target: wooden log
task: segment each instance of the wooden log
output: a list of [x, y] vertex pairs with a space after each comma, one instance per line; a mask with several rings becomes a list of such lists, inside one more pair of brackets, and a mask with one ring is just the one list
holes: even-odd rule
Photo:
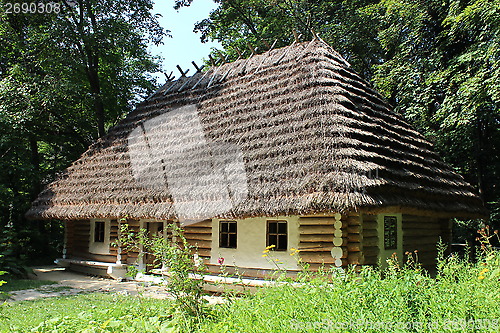
[[317, 243], [310, 242], [302, 243], [304, 242], [299, 242], [298, 248], [299, 250], [306, 249], [325, 248], [329, 248], [330, 250], [333, 246], [331, 242], [315, 242]]
[[350, 252], [357, 252], [361, 251], [362, 247], [361, 243], [348, 243], [347, 246], [347, 250]]
[[370, 237], [378, 237], [378, 231], [376, 230], [370, 229], [366, 230], [367, 229], [363, 230], [363, 237], [369, 238]]
[[363, 256], [361, 252], [352, 252], [354, 253], [349, 253], [347, 260], [348, 264], [362, 264], [363, 260]]
[[404, 229], [403, 232], [404, 236], [409, 238], [412, 237], [419, 237], [417, 238], [426, 237], [439, 237], [441, 234], [440, 230], [417, 229]]
[[413, 237], [409, 236], [405, 236], [403, 242], [403, 246], [406, 247], [410, 247], [416, 245], [424, 246], [425, 245], [432, 245], [436, 246], [436, 245], [439, 241], [439, 235], [434, 235], [436, 236]]
[[439, 219], [437, 217], [427, 216], [421, 216], [415, 215], [403, 214], [402, 217], [402, 221], [422, 222], [425, 223], [433, 223]]
[[212, 222], [209, 218], [209, 220], [206, 220], [192, 224], [190, 224], [186, 226], [183, 227], [185, 228], [197, 228], [201, 227], [206, 228], [212, 228]]
[[302, 242], [326, 242], [333, 243], [333, 234], [329, 235], [309, 235], [303, 234], [299, 236], [299, 241]]
[[210, 234], [204, 234], [188, 233], [184, 233], [184, 237], [188, 240], [200, 240], [211, 241], [212, 239], [212, 235]]
[[363, 223], [371, 222], [375, 222], [376, 224], [377, 219], [377, 215], [368, 214], [364, 214], [362, 215]]
[[211, 241], [193, 240], [187, 240], [190, 245], [200, 248], [206, 248], [210, 249], [211, 247]]
[[307, 226], [299, 226], [299, 234], [303, 235], [312, 234], [333, 234], [335, 230], [333, 227], [333, 225], [329, 226], [315, 226], [309, 225]]
[[197, 253], [199, 256], [204, 257], [210, 257], [211, 255], [211, 250], [209, 249], [198, 249], [193, 251], [195, 252], [193, 253]]
[[361, 243], [362, 241], [362, 236], [358, 234], [348, 234], [347, 238], [350, 243]]
[[322, 264], [320, 263], [329, 264], [333, 264], [335, 263], [335, 259], [328, 253], [329, 254], [317, 253], [302, 253], [301, 252], [300, 257], [304, 262], [311, 263], [317, 263]]
[[346, 220], [349, 226], [361, 225], [362, 223], [359, 217], [348, 217]]
[[378, 256], [368, 256], [364, 255], [364, 259], [363, 264], [366, 265], [374, 265], [378, 264]]
[[379, 248], [377, 247], [363, 247], [363, 248], [362, 252], [365, 257], [376, 256], [378, 256], [380, 252]]
[[335, 221], [335, 217], [300, 217], [298, 221], [300, 226], [304, 226], [309, 225], [313, 226], [320, 225], [333, 225]]
[[337, 237], [333, 239], [333, 245], [338, 246], [345, 246], [347, 245], [349, 241], [348, 241], [347, 237], [345, 237], [339, 238]]
[[298, 253], [309, 252], [326, 252], [330, 253], [332, 248], [335, 246], [331, 245], [328, 245], [330, 246], [318, 247], [307, 247], [297, 249], [301, 252]]
[[378, 223], [375, 221], [363, 221], [363, 228], [364, 230], [371, 229], [376, 230], [378, 227]]
[[351, 234], [360, 234], [362, 231], [362, 227], [359, 225], [355, 226], [350, 226], [347, 228], [347, 232]]
[[346, 258], [348, 254], [347, 248], [345, 247], [333, 247], [331, 251], [330, 252], [330, 256], [333, 258]]
[[363, 246], [368, 247], [372, 247], [370, 246], [377, 247], [379, 243], [379, 241], [378, 237], [374, 236], [376, 237], [363, 237]]
[[184, 233], [197, 234], [211, 234], [212, 232], [212, 228], [200, 227], [196, 228], [186, 228], [184, 229]]
[[437, 223], [423, 223], [415, 222], [403, 221], [402, 224], [403, 229], [440, 229], [441, 226], [440, 223], [436, 222]]

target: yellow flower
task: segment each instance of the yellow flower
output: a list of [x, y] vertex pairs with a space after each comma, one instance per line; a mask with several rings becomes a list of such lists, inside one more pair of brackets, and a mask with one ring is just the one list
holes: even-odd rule
[[485, 268], [481, 270], [480, 275], [482, 275], [490, 270], [486, 268]]
[[261, 252], [263, 253], [268, 253], [270, 251], [267, 249], [263, 251]]
[[486, 277], [482, 275], [478, 276], [479, 281], [480, 280], [482, 280]]
[[262, 257], [267, 257], [268, 255], [267, 254], [263, 254]]
[[269, 245], [271, 246], [267, 246], [266, 249], [267, 250], [274, 248], [276, 245]]

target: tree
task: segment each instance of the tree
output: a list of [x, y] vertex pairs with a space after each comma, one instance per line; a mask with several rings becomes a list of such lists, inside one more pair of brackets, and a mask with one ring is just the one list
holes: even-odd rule
[[[273, 40], [278, 39], [277, 46], [290, 45], [293, 31], [303, 34], [304, 41], [312, 38], [312, 30], [344, 56], [356, 71], [375, 86], [399, 112], [434, 144], [446, 161], [475, 186], [500, 227], [500, 194], [496, 183], [500, 172], [500, 117], [499, 112], [500, 92], [500, 0], [363, 0], [357, 1], [273, 0], [213, 0], [221, 5], [205, 19], [197, 23], [195, 30], [201, 32], [202, 42], [211, 39], [221, 42], [228, 59], [238, 58], [236, 48], [245, 49], [247, 43], [263, 52]], [[193, 1], [186, 0], [177, 2], [179, 7], [188, 5]], [[220, 51], [212, 55], [217, 57]]]
[[132, 109], [138, 99], [154, 90], [157, 84], [151, 74], [159, 69], [159, 61], [147, 52], [148, 43], [160, 43], [165, 33], [157, 22], [157, 17], [151, 14], [152, 0], [127, 1], [93, 0], [79, 0], [74, 8], [64, 1], [60, 13], [5, 13], [6, 1], [0, 0], [0, 115], [0, 129], [2, 133], [0, 140], [0, 166], [4, 171], [0, 176], [0, 225], [12, 224], [20, 236], [21, 230], [30, 229], [48, 238], [59, 225], [51, 223], [35, 223], [25, 221], [23, 215], [44, 184], [50, 181], [81, 154], [95, 139], [105, 134], [106, 128], [113, 125]]

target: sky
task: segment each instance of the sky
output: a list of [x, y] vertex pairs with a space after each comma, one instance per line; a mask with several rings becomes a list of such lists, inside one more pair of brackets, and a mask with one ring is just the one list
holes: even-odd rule
[[[153, 13], [158, 13], [163, 16], [158, 19], [163, 28], [171, 31], [172, 38], [164, 37], [164, 44], [157, 47], [153, 45], [150, 48], [152, 54], [161, 56], [163, 59], [163, 71], [167, 73], [173, 72], [177, 79], [181, 75], [175, 66], [178, 65], [185, 71], [189, 69], [188, 77], [196, 71], [194, 67], [190, 62], [194, 60], [200, 67], [203, 63], [202, 59], [207, 57], [212, 47], [221, 47], [217, 42], [200, 43], [200, 34], [193, 33], [195, 23], [208, 17], [210, 12], [218, 6], [211, 0], [194, 0], [190, 7], [181, 8], [179, 11], [173, 10], [174, 0], [157, 0], [154, 6]], [[158, 76], [159, 83], [163, 83], [166, 79], [164, 75], [160, 74]]]

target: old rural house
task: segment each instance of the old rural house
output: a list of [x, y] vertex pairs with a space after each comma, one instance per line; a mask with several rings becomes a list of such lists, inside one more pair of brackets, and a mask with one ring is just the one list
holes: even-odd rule
[[163, 230], [165, 222], [178, 221], [185, 226], [185, 234], [214, 272], [218, 271], [218, 259], [223, 257], [227, 266], [237, 266], [245, 276], [264, 276], [273, 266], [261, 253], [266, 246], [275, 245], [274, 254], [290, 272], [298, 270], [297, 262], [289, 255], [291, 247], [299, 249], [302, 260], [316, 269], [319, 265], [345, 266], [352, 264], [376, 265], [394, 253], [401, 259], [406, 251], [419, 250], [419, 259], [425, 266], [434, 263], [438, 238], [449, 243], [451, 234], [450, 219], [483, 217], [485, 213], [482, 202], [469, 184], [440, 159], [429, 142], [408, 124], [364, 81], [355, 73], [341, 56], [319, 38], [256, 55], [169, 82], [142, 103], [104, 137], [91, 146], [58, 180], [52, 183], [40, 194], [27, 215], [34, 219], [60, 219], [65, 221], [66, 230], [64, 262], [75, 269], [120, 275], [125, 264], [136, 264], [137, 253], [124, 253], [117, 257], [117, 249], [110, 245], [118, 234], [120, 218], [126, 217], [130, 226], [156, 232]]

